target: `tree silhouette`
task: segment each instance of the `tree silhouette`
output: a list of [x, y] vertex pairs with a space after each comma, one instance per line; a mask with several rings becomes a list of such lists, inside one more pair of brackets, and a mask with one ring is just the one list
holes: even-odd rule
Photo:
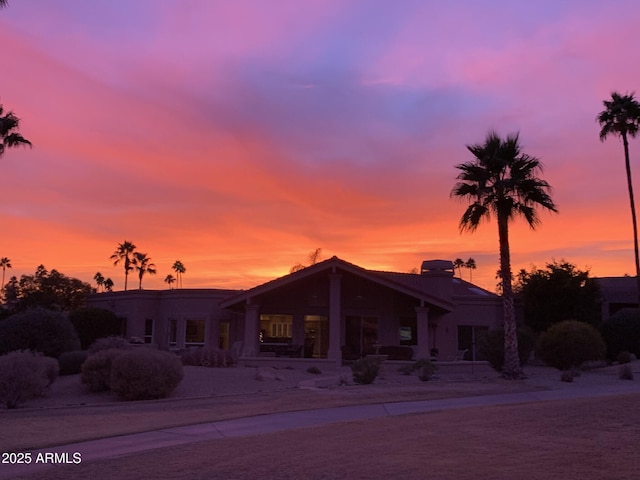
[[500, 259], [500, 273], [503, 303], [505, 340], [505, 358], [503, 373], [504, 378], [522, 378], [522, 372], [519, 360], [512, 282], [508, 228], [509, 223], [517, 215], [523, 216], [533, 230], [539, 222], [535, 207], [541, 207], [554, 212], [558, 211], [549, 193], [551, 187], [547, 182], [534, 175], [543, 168], [540, 160], [523, 153], [519, 141], [519, 134], [509, 135], [503, 140], [493, 131], [487, 134], [484, 144], [468, 145], [467, 149], [474, 155], [475, 160], [455, 166], [460, 172], [450, 195], [464, 199], [470, 202], [460, 221], [460, 231], [475, 231], [483, 218], [490, 218], [491, 214], [495, 214], [498, 224]]
[[132, 266], [133, 258], [133, 254], [136, 248], [134, 244], [125, 240], [123, 243], [119, 244], [115, 252], [111, 255], [110, 259], [114, 261], [114, 266], [121, 262], [123, 262], [125, 273], [125, 277], [124, 290], [127, 291], [128, 276], [129, 272], [135, 268]]
[[111, 292], [114, 285], [114, 283], [111, 278], [106, 278], [103, 285], [104, 291]]
[[182, 262], [180, 260], [176, 260], [173, 265], [172, 268], [176, 273], [177, 279], [177, 284], [178, 288], [182, 288], [182, 281], [183, 275], [186, 271], [186, 269]]
[[461, 273], [461, 269], [464, 265], [465, 264], [463, 260], [460, 258], [456, 258], [453, 263], [454, 267], [454, 272], [457, 267], [458, 271], [458, 274], [460, 278], [462, 277]]
[[0, 104], [0, 157], [2, 157], [6, 149], [16, 147], [22, 145], [32, 145], [30, 141], [17, 132], [20, 122], [19, 118], [11, 111], [5, 113], [2, 104]]
[[322, 248], [317, 248], [309, 254], [307, 258], [309, 263], [306, 265], [299, 263], [291, 267], [290, 272], [291, 273], [301, 270], [309, 266], [313, 265], [317, 263], [321, 260], [321, 256]]
[[155, 264], [151, 262], [151, 258], [146, 253], [134, 252], [133, 262], [134, 268], [138, 271], [139, 285], [139, 289], [142, 289], [142, 283], [143, 277], [146, 273], [153, 275], [157, 273]]
[[2, 289], [0, 290], [4, 291], [5, 287], [5, 273], [7, 268], [12, 268], [12, 266], [10, 262], [10, 259], [6, 257], [2, 257], [1, 259], [0, 257], [0, 266], [2, 269]]
[[596, 117], [601, 127], [599, 136], [602, 142], [610, 135], [619, 135], [623, 142], [627, 183], [631, 211], [634, 241], [635, 264], [636, 272], [638, 302], [640, 306], [640, 259], [638, 243], [638, 231], [629, 154], [628, 137], [635, 137], [638, 132], [640, 120], [640, 105], [635, 99], [633, 93], [624, 95], [612, 91], [611, 100], [603, 100], [605, 109]]
[[474, 259], [470, 257], [464, 264], [464, 267], [468, 269], [469, 269], [470, 277], [470, 282], [472, 282], [472, 271], [476, 269], [477, 267]]
[[173, 289], [172, 284], [176, 282], [176, 278], [171, 274], [168, 274], [163, 281], [169, 285], [170, 289]]
[[101, 287], [104, 292], [104, 285], [105, 279], [103, 275], [99, 272], [97, 272], [94, 276], [93, 278], [95, 281], [98, 287], [97, 290], [99, 291]]

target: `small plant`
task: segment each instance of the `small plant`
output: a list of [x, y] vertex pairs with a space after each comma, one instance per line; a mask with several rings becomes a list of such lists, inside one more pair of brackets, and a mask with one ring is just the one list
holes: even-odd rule
[[560, 379], [561, 381], [569, 383], [573, 382], [574, 378], [574, 376], [573, 372], [569, 370], [564, 370], [566, 371], [562, 371]]
[[437, 365], [429, 359], [417, 359], [414, 363], [410, 365], [406, 365], [398, 369], [399, 372], [405, 375], [411, 375], [418, 372], [418, 376], [421, 381], [426, 381], [430, 380], [437, 369]]
[[173, 353], [147, 348], [139, 348], [122, 354], [115, 358], [112, 365], [110, 387], [123, 400], [141, 400], [163, 398], [170, 394], [179, 384], [183, 377], [183, 367], [179, 358]]
[[60, 375], [69, 375], [80, 374], [82, 365], [88, 357], [88, 352], [84, 350], [77, 350], [75, 351], [65, 352], [61, 354], [58, 360], [60, 371]]
[[627, 363], [619, 366], [618, 375], [620, 379], [625, 380], [632, 380], [634, 379], [634, 375], [632, 366]]
[[110, 390], [111, 372], [113, 361], [121, 355], [128, 352], [128, 350], [120, 349], [108, 349], [106, 350], [100, 350], [96, 353], [89, 356], [83, 363], [81, 369], [81, 382], [87, 385], [91, 392], [96, 392]]
[[623, 308], [604, 321], [600, 326], [600, 330], [607, 345], [607, 357], [611, 360], [616, 359], [618, 354], [624, 350], [640, 357], [640, 309], [634, 308]]
[[125, 350], [132, 348], [131, 344], [125, 338], [117, 336], [108, 336], [96, 340], [89, 346], [88, 351], [89, 356], [90, 356], [100, 351], [112, 349], [116, 349]]
[[314, 366], [307, 368], [307, 372], [311, 374], [320, 374], [322, 373], [320, 369], [318, 367]]
[[57, 377], [58, 369], [57, 360], [28, 351], [15, 351], [4, 355], [0, 356], [0, 401], [10, 409], [14, 408], [28, 400], [41, 396]]
[[238, 361], [237, 354], [229, 350], [224, 350], [216, 348], [204, 347], [197, 348], [199, 349], [185, 351], [181, 355], [183, 365], [192, 366], [221, 367], [229, 367], [236, 366]]
[[606, 351], [606, 345], [599, 332], [593, 327], [585, 323], [573, 320], [567, 320], [554, 325], [542, 334], [536, 347], [536, 354], [548, 365], [561, 370], [567, 370], [580, 367], [585, 362], [603, 359]]
[[353, 381], [358, 384], [372, 384], [380, 372], [381, 362], [379, 359], [369, 357], [365, 357], [355, 361], [352, 366]]
[[626, 351], [621, 351], [617, 356], [617, 362], [622, 365], [623, 364], [627, 364], [631, 362], [632, 360], [632, 355], [630, 352]]

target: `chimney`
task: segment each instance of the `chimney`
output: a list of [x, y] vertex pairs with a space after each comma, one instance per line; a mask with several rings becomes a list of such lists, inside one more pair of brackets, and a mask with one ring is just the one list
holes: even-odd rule
[[453, 292], [453, 286], [454, 266], [452, 261], [446, 260], [428, 260], [422, 262], [421, 270], [421, 274], [424, 280], [425, 289], [434, 295], [447, 299], [451, 299]]

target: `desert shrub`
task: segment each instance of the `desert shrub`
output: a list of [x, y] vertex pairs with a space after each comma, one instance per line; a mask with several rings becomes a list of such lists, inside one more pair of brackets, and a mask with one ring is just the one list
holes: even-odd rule
[[229, 367], [237, 365], [238, 357], [232, 350], [222, 350], [217, 348], [203, 347], [192, 350], [188, 350], [181, 353], [182, 365], [215, 367]]
[[146, 348], [139, 348], [122, 354], [115, 359], [112, 366], [111, 379], [111, 389], [123, 399], [128, 400], [138, 400], [164, 398], [176, 388], [183, 378], [183, 367], [179, 358], [173, 353]]
[[561, 375], [560, 379], [561, 381], [569, 383], [573, 382], [574, 378], [573, 372], [569, 370], [561, 371]]
[[360, 384], [372, 384], [380, 372], [381, 360], [370, 357], [365, 357], [355, 361], [352, 365], [353, 382]]
[[631, 365], [627, 363], [620, 366], [618, 371], [618, 375], [620, 379], [627, 380], [633, 380], [634, 376], [633, 369]]
[[607, 358], [614, 360], [620, 352], [626, 351], [640, 357], [640, 309], [625, 308], [620, 310], [606, 320], [601, 323], [600, 330], [607, 346]]
[[627, 351], [622, 351], [618, 353], [617, 358], [617, 362], [620, 364], [626, 364], [631, 362], [632, 360], [632, 354]]
[[28, 351], [15, 351], [4, 355], [0, 356], [0, 402], [4, 403], [7, 408], [11, 409], [28, 400], [42, 395], [45, 391], [56, 379], [58, 371], [57, 360]]
[[585, 323], [573, 320], [567, 320], [553, 326], [541, 335], [536, 348], [536, 354], [547, 365], [563, 370], [580, 367], [584, 362], [603, 359], [607, 348], [600, 334], [595, 328]]
[[112, 311], [100, 308], [92, 307], [84, 307], [70, 313], [69, 318], [73, 325], [77, 333], [81, 343], [81, 348], [86, 349], [94, 342], [98, 339], [111, 336], [119, 336], [122, 332], [123, 320], [115, 315]]
[[[479, 353], [485, 358], [496, 371], [501, 372], [504, 364], [504, 329], [490, 330], [478, 343]], [[527, 327], [522, 327], [517, 330], [519, 359], [521, 366], [526, 364], [535, 346], [535, 335], [531, 329]]]
[[437, 369], [437, 365], [429, 359], [417, 359], [413, 364], [400, 367], [398, 370], [401, 374], [409, 375], [413, 374], [417, 372], [419, 377], [421, 381], [426, 381], [430, 380]]
[[36, 308], [12, 315], [0, 323], [0, 354], [18, 350], [30, 350], [34, 352], [39, 352], [46, 356], [57, 358], [65, 351], [79, 350], [80, 342], [72, 324], [64, 313], [40, 308]]
[[77, 350], [75, 351], [65, 352], [61, 354], [58, 360], [60, 371], [60, 375], [70, 375], [79, 374], [81, 371], [81, 367], [84, 362], [88, 356], [88, 352], [85, 350]]
[[314, 366], [307, 368], [307, 372], [313, 374], [320, 374], [322, 373], [320, 369], [318, 367]]
[[115, 359], [129, 350], [122, 349], [108, 349], [106, 350], [100, 350], [93, 354], [89, 355], [82, 365], [81, 370], [81, 382], [87, 385], [92, 392], [96, 392], [105, 391], [110, 389], [112, 363]]
[[88, 350], [88, 354], [91, 355], [98, 352], [103, 350], [114, 349], [124, 350], [132, 348], [132, 346], [125, 338], [117, 336], [108, 336], [96, 340], [89, 346]]

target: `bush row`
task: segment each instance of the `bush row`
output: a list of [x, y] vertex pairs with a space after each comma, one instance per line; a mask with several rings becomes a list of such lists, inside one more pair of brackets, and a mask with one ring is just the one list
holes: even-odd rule
[[57, 378], [59, 369], [56, 359], [25, 350], [18, 350], [0, 356], [0, 401], [10, 409], [14, 408], [28, 400], [41, 396]]

